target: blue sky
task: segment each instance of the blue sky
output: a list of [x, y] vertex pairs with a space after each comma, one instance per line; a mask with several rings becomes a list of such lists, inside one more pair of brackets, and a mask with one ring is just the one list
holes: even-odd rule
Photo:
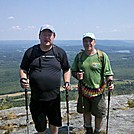
[[56, 32], [56, 40], [80, 40], [84, 32], [93, 32], [96, 36], [97, 39], [117, 40], [117, 39], [122, 40], [134, 40], [134, 0], [0, 0], [0, 40], [34, 40], [38, 39], [38, 33], [41, 25], [46, 24], [51, 24], [55, 28]]

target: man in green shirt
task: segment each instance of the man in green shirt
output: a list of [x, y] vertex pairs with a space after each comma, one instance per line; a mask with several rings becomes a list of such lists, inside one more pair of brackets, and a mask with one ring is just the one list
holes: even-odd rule
[[106, 114], [106, 106], [105, 102], [104, 89], [107, 82], [108, 87], [108, 91], [109, 89], [110, 91], [114, 89], [114, 85], [113, 83], [109, 85], [109, 81], [113, 80], [113, 74], [110, 63], [109, 59], [106, 53], [96, 49], [95, 47], [96, 43], [96, 39], [94, 34], [89, 32], [84, 34], [82, 40], [83, 40], [83, 44], [84, 50], [76, 55], [76, 56], [73, 63], [71, 68], [73, 77], [74, 77], [78, 80], [79, 80], [78, 86], [79, 90], [79, 95], [77, 107], [77, 111], [80, 113], [83, 113], [84, 121], [84, 125], [86, 129], [86, 134], [93, 134], [92, 121], [92, 115], [95, 116], [95, 127], [94, 134], [100, 134], [102, 125], [102, 121]]

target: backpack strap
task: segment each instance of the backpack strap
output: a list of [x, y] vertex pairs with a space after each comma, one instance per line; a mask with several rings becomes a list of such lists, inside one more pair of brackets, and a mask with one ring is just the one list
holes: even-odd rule
[[102, 75], [104, 72], [104, 56], [102, 51], [98, 49], [97, 50], [98, 58], [100, 59], [102, 66]]
[[59, 54], [58, 53], [56, 44], [55, 46], [54, 44], [52, 50], [54, 55], [57, 60], [57, 61], [61, 63], [61, 58]]
[[[98, 58], [100, 59], [102, 66], [101, 76], [103, 77], [103, 82], [104, 80], [104, 56], [102, 51], [98, 49], [97, 50]], [[105, 81], [103, 84], [105, 85]]]
[[[103, 60], [104, 60], [102, 51], [98, 49], [97, 50], [98, 58], [99, 58], [102, 64], [103, 64]], [[82, 48], [81, 50], [78, 54], [78, 59], [80, 63], [82, 60], [82, 58], [84, 50]]]
[[101, 50], [97, 49], [98, 58], [99, 58], [103, 66], [103, 54]]
[[32, 63], [32, 62], [36, 57], [37, 59], [38, 48], [39, 46], [38, 45], [34, 45], [32, 48], [32, 49], [29, 59], [30, 57], [30, 63]]
[[[31, 62], [39, 56], [37, 55], [39, 46], [38, 45], [34, 45], [31, 52], [30, 58], [30, 62]], [[57, 61], [61, 62], [61, 59], [59, 53], [58, 55], [57, 46], [55, 45], [53, 45], [52, 51], [57, 60]]]

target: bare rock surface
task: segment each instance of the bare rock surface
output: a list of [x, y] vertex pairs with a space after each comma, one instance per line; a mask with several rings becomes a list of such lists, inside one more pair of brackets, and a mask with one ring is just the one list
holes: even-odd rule
[[[134, 94], [130, 95], [126, 95], [114, 96], [111, 97], [110, 105], [109, 122], [109, 134], [134, 134], [134, 108], [129, 108], [127, 103], [129, 99], [130, 100], [134, 100]], [[29, 114], [29, 119], [28, 128], [26, 124], [26, 112], [25, 107], [14, 107], [16, 108], [12, 108], [0, 111], [0, 134], [7, 134], [5, 133], [14, 134], [27, 134], [27, 128], [30, 129], [29, 130], [29, 134], [37, 134], [36, 130], [35, 130], [33, 121], [32, 120], [30, 111], [28, 112]], [[70, 134], [84, 134], [83, 123], [83, 115], [76, 112], [76, 105], [77, 105], [76, 101], [69, 101], [69, 124]], [[62, 116], [63, 121], [63, 125], [60, 129], [59, 127], [59, 134], [67, 134], [67, 123], [66, 104], [65, 102], [61, 102]], [[106, 117], [104, 120], [103, 127], [104, 132], [106, 129]], [[50, 132], [48, 128], [47, 130], [47, 134], [50, 134]], [[94, 126], [94, 116], [93, 118], [93, 128]], [[106, 98], [106, 104], [107, 102], [107, 96]]]

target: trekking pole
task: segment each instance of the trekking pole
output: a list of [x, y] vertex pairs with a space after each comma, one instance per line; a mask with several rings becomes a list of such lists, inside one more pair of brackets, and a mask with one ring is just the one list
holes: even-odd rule
[[26, 111], [26, 122], [27, 130], [27, 134], [29, 134], [29, 129], [28, 124], [29, 124], [28, 111], [28, 91], [29, 90], [25, 89], [25, 99]]
[[[110, 102], [111, 91], [108, 91], [108, 106], [107, 113], [107, 117], [106, 130], [106, 134], [108, 134], [108, 130], [109, 120], [109, 114]], [[112, 80], [109, 80], [107, 83], [108, 86], [112, 84]]]
[[[82, 98], [80, 100], [82, 101], [80, 102], [83, 114], [84, 124], [84, 128], [85, 126], [85, 119], [84, 106], [83, 99], [82, 88], [82, 84], [83, 76], [83, 75], [79, 77], [81, 77], [79, 81], [79, 90], [78, 88], [79, 92], [79, 98]], [[83, 70], [79, 69], [79, 72], [82, 73], [83, 73]]]
[[108, 134], [108, 130], [109, 120], [109, 113], [110, 101], [110, 96], [111, 92], [109, 90], [108, 92], [108, 106], [107, 115], [107, 119], [106, 130], [106, 134]]
[[66, 88], [66, 100], [67, 112], [67, 134], [71, 133], [70, 132], [69, 127], [69, 103], [68, 98], [69, 94], [68, 96], [68, 90]]

